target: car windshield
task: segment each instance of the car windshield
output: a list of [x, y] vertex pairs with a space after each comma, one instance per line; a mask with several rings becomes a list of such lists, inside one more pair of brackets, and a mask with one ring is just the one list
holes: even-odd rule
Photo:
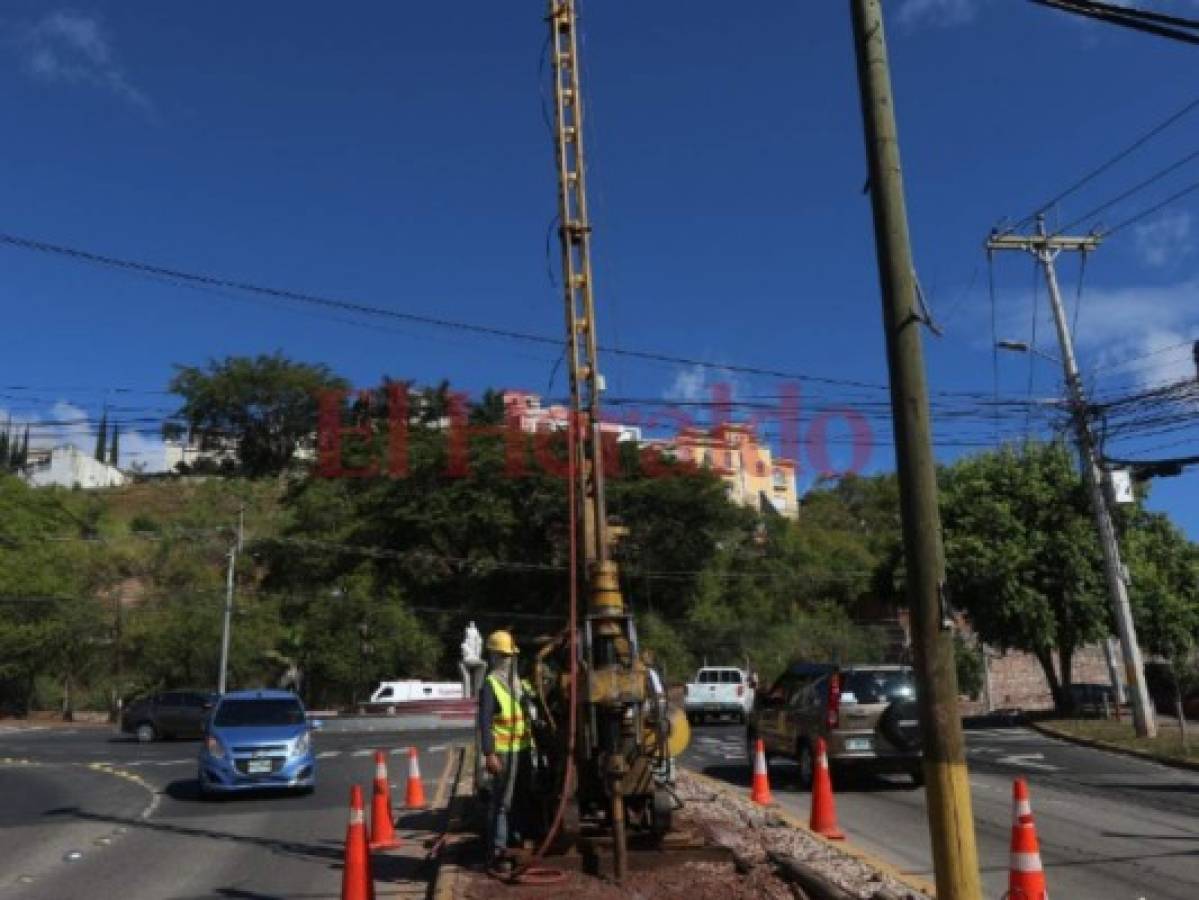
[[219, 704], [214, 720], [216, 726], [236, 727], [253, 726], [278, 726], [297, 725], [303, 723], [305, 718], [303, 709], [295, 699], [230, 699]]
[[861, 670], [845, 673], [842, 688], [842, 697], [851, 693], [858, 703], [866, 704], [885, 703], [895, 699], [914, 699], [915, 693], [911, 672], [899, 670]]

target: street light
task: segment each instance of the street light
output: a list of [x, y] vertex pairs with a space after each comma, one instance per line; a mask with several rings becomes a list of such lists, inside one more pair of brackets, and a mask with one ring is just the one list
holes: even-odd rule
[[998, 340], [995, 345], [997, 349], [1013, 352], [1024, 353], [1029, 353], [1040, 357], [1061, 366], [1063, 364], [1061, 359], [1032, 346], [1028, 342], [1008, 340]]

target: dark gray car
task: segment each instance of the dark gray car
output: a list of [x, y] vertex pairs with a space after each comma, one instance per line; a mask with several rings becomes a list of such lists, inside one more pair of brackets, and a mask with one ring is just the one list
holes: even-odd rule
[[133, 700], [123, 708], [121, 719], [121, 731], [135, 735], [139, 741], [146, 742], [166, 738], [201, 738], [204, 733], [205, 721], [217, 699], [216, 693], [190, 690], [179, 690], [162, 692]]

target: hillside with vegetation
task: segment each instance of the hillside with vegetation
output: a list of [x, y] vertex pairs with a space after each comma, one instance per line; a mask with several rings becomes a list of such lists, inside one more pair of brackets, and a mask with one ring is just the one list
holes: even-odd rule
[[[350, 477], [389, 453], [386, 381], [372, 401], [340, 402], [335, 411], [344, 438], [336, 461], [343, 477], [321, 477], [329, 461], [297, 462], [289, 448], [317, 426], [313, 383], [341, 384], [324, 369], [295, 375], [274, 356], [234, 366], [237, 379], [220, 378], [220, 392], [193, 371], [185, 389], [202, 390], [205, 403], [186, 401], [173, 427], [211, 439], [239, 424], [257, 430], [250, 459], [207, 477], [166, 475], [106, 490], [32, 489], [13, 475], [0, 475], [0, 711], [106, 709], [136, 693], [168, 686], [212, 688], [216, 683], [228, 561], [242, 517], [245, 547], [237, 557], [229, 684], [234, 687], [276, 684], [287, 673], [313, 706], [352, 705], [383, 678], [453, 676], [463, 626], [511, 627], [523, 641], [561, 628], [566, 616], [568, 545], [566, 482], [554, 462], [565, 458], [561, 434], [546, 444], [496, 434], [503, 408], [491, 391], [466, 411], [473, 432], [465, 448], [442, 424], [450, 401], [445, 386], [420, 392], [406, 419], [405, 470]], [[623, 443], [610, 448], [609, 513], [628, 529], [616, 549], [626, 599], [671, 680], [683, 680], [698, 663], [746, 663], [769, 678], [793, 657], [871, 661], [895, 650], [881, 621], [894, 617], [903, 602], [897, 484], [890, 474], [822, 481], [805, 495], [798, 521], [734, 505], [717, 475]], [[989, 644], [1036, 654], [1057, 697], [1066, 703], [1070, 654], [1110, 628], [1084, 494], [1067, 450], [1059, 445], [1030, 445], [965, 458], [941, 471], [948, 598]], [[1148, 651], [1172, 662], [1181, 679], [1190, 678], [1199, 623], [1199, 551], [1164, 517], [1137, 505], [1122, 515], [1138, 621]], [[958, 667], [965, 686], [977, 686], [978, 656], [962, 642]], [[287, 417], [271, 417], [271, 400], [288, 404]], [[523, 463], [513, 471], [513, 446]]]

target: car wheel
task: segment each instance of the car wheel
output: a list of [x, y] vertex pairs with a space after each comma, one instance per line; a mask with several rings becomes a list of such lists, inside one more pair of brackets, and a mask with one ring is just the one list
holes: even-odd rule
[[154, 741], [157, 737], [157, 733], [152, 723], [144, 722], [137, 725], [135, 729], [135, 735], [137, 740], [141, 743], [149, 743]]
[[909, 769], [909, 774], [914, 788], [922, 788], [925, 784], [925, 777], [924, 768], [921, 763], [917, 763]]
[[693, 713], [687, 713], [687, 719], [689, 723], [694, 726], [698, 724], [698, 718], [697, 714]]
[[797, 750], [798, 772], [798, 781], [800, 789], [807, 791], [811, 789], [814, 775], [814, 757], [811, 745], [808, 741], [804, 740], [799, 743]]

